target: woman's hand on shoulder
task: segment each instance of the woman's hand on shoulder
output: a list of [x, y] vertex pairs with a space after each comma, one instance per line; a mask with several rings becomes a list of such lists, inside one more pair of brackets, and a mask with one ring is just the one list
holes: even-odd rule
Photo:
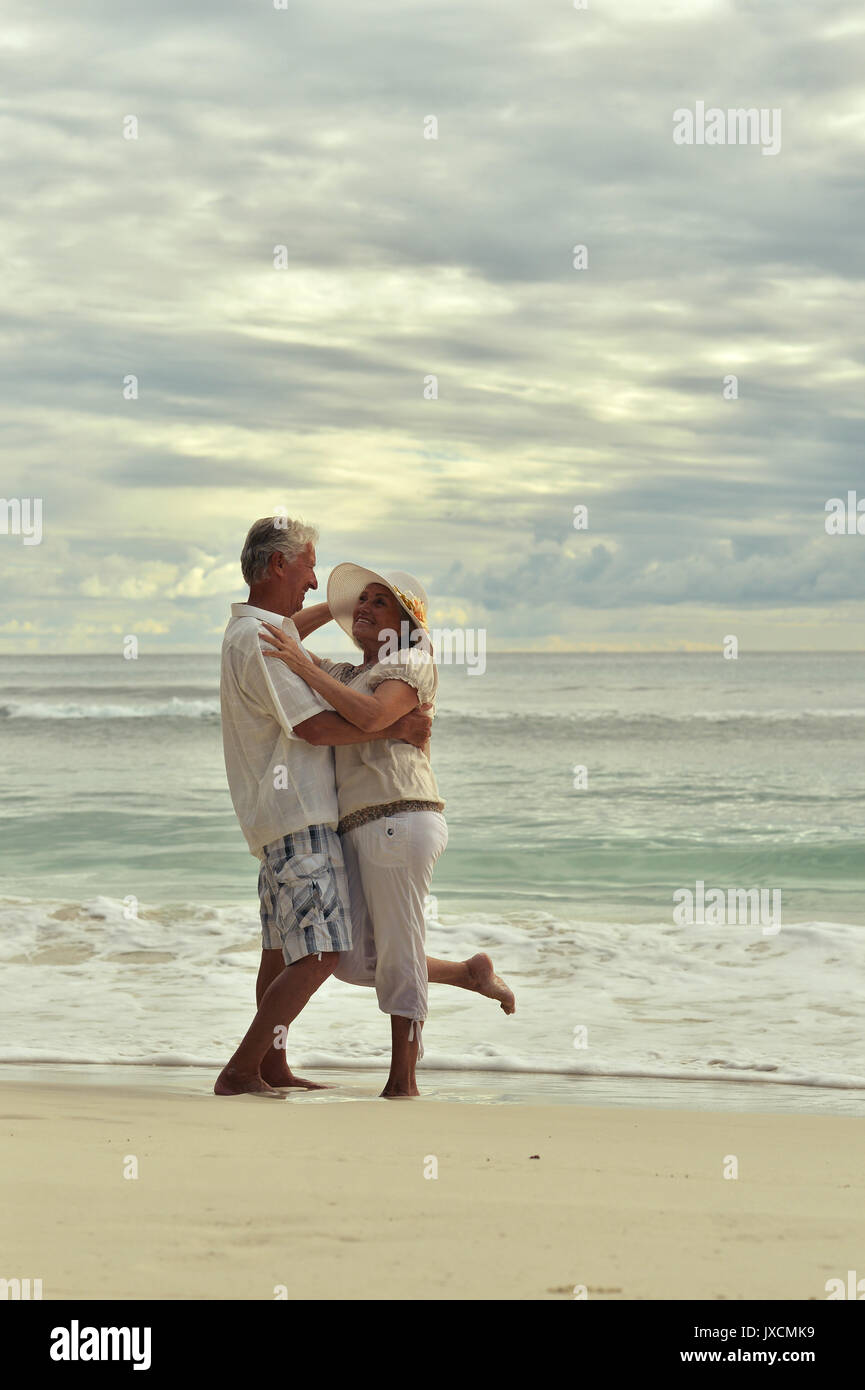
[[301, 674], [310, 669], [314, 664], [296, 641], [280, 629], [265, 620], [261, 620], [261, 626], [269, 631], [261, 633], [261, 641], [269, 646], [263, 649], [265, 656], [281, 660], [294, 672]]

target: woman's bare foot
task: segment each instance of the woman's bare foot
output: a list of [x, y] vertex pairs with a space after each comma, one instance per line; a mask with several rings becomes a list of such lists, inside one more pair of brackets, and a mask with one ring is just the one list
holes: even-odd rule
[[282, 1089], [299, 1088], [308, 1090], [327, 1089], [332, 1088], [325, 1084], [299, 1077], [292, 1073], [282, 1052], [274, 1050], [274, 1058], [267, 1057], [260, 1066], [260, 1076], [272, 1089]]
[[495, 972], [491, 959], [487, 954], [477, 953], [466, 962], [471, 982], [471, 988], [482, 995], [499, 1001], [503, 1011], [508, 1015], [515, 1013], [515, 997], [513, 992]]
[[214, 1094], [222, 1096], [227, 1096], [245, 1094], [257, 1094], [278, 1096], [279, 1093], [257, 1074], [241, 1073], [227, 1065], [220, 1074], [214, 1086]]
[[406, 1099], [419, 1097], [420, 1093], [416, 1085], [411, 1089], [388, 1082], [380, 1095], [380, 1098], [395, 1099]]

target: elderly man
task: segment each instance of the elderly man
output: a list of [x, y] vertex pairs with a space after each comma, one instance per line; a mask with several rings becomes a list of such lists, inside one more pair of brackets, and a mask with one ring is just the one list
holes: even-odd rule
[[339, 838], [332, 746], [381, 738], [400, 739], [422, 748], [430, 734], [431, 720], [422, 710], [414, 710], [374, 735], [347, 723], [283, 663], [265, 661], [260, 640], [262, 618], [279, 626], [298, 641], [331, 617], [325, 603], [300, 613], [306, 592], [316, 589], [315, 528], [278, 517], [259, 520], [250, 528], [241, 557], [241, 568], [250, 592], [246, 603], [234, 603], [223, 641], [220, 690], [225, 764], [234, 807], [251, 852], [261, 860], [259, 878], [262, 930], [262, 956], [256, 991], [258, 1010], [248, 1032], [215, 1083], [215, 1094], [272, 1093], [279, 1087], [317, 1088], [316, 1084], [292, 1075], [284, 1051], [287, 1028], [338, 963], [338, 952], [350, 950], [351, 938], [347, 882]]

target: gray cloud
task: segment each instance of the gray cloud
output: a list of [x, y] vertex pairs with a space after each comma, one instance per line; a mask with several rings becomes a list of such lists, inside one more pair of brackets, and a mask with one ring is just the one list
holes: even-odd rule
[[[0, 297], [0, 359], [8, 391], [0, 494], [44, 497], [45, 538], [40, 548], [0, 534], [0, 581], [17, 614], [78, 645], [99, 644], [87, 614], [121, 625], [159, 613], [163, 645], [199, 644], [240, 591], [230, 577], [248, 521], [280, 502], [322, 523], [322, 567], [346, 557], [412, 565], [451, 610], [494, 623], [497, 641], [605, 642], [605, 628], [639, 644], [650, 612], [658, 641], [701, 643], [719, 608], [738, 611], [756, 639], [772, 641], [773, 614], [811, 609], [827, 641], [850, 645], [849, 605], [865, 600], [857, 538], [824, 536], [824, 500], [865, 484], [861, 462], [863, 351], [861, 336], [861, 16], [853, 1], [602, 6], [582, 13], [551, 3], [428, 7], [391, 0], [274, 10], [265, 3], [83, 1], [71, 9], [21, 11], [2, 48], [9, 132], [0, 161], [6, 289]], [[782, 152], [767, 158], [756, 148], [674, 146], [672, 112], [695, 104], [781, 108]], [[590, 506], [590, 532], [574, 533], [570, 519], [575, 502]], [[140, 378], [140, 399], [123, 401], [120, 382], [131, 371]], [[571, 268], [574, 244], [589, 246], [589, 269]], [[726, 374], [739, 376], [739, 400], [721, 398]], [[139, 140], [121, 139], [122, 118], [139, 118]], [[287, 246], [288, 271], [273, 269], [273, 246]], [[439, 140], [422, 139], [422, 121], [437, 116]], [[439, 399], [423, 399], [423, 381], [438, 377]]]

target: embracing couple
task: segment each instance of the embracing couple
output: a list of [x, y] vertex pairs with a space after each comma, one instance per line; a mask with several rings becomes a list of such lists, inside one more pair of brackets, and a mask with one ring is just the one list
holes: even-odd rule
[[[375, 987], [380, 1011], [390, 1015], [392, 1054], [384, 1098], [416, 1097], [415, 1061], [422, 1056], [421, 1029], [427, 1014], [427, 981], [450, 984], [497, 1000], [506, 1014], [514, 1011], [514, 998], [483, 953], [457, 963], [425, 956], [424, 908], [435, 863], [448, 842], [442, 803], [428, 754], [438, 680], [427, 628], [427, 596], [419, 582], [406, 572], [377, 573], [354, 564], [339, 564], [330, 575], [326, 602], [302, 609], [307, 590], [316, 590], [315, 528], [279, 516], [255, 521], [242, 548], [241, 569], [250, 591], [247, 602], [233, 604], [223, 643], [220, 693], [225, 764], [234, 807], [251, 852], [260, 860], [259, 885], [262, 944], [254, 1021], [214, 1085], [216, 1094], [273, 1093], [289, 1087], [320, 1088], [290, 1072], [285, 1049], [288, 1027], [330, 974], [345, 982]], [[314, 657], [301, 645], [306, 636], [334, 619], [361, 650], [358, 665]]]

